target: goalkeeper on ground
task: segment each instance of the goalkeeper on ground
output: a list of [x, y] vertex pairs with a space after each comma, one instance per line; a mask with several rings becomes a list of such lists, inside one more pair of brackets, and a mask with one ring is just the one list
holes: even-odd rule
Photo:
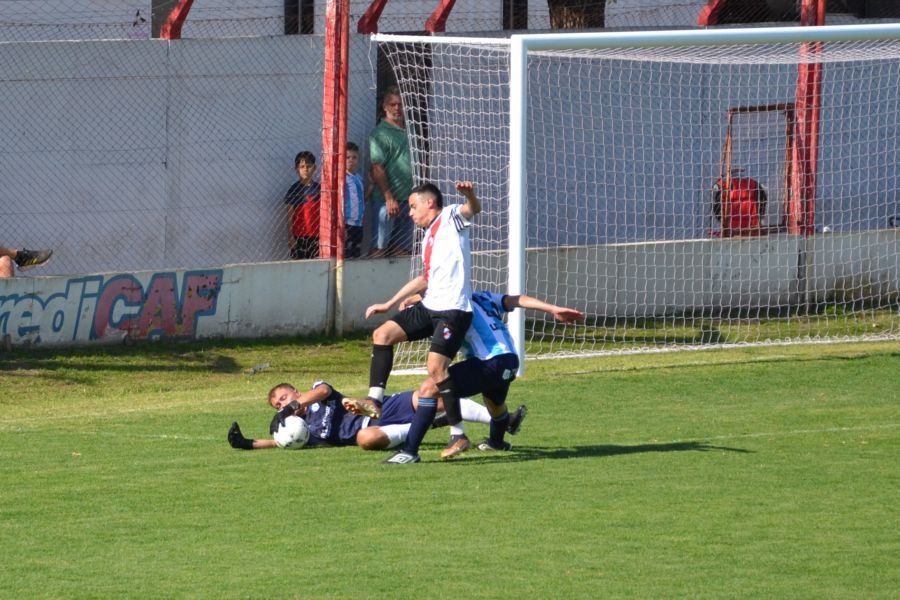
[[[401, 392], [386, 397], [380, 407], [368, 400], [361, 400], [346, 397], [326, 382], [317, 380], [309, 391], [301, 393], [292, 385], [287, 383], [278, 384], [271, 389], [268, 396], [268, 404], [277, 411], [270, 425], [270, 433], [274, 433], [287, 417], [293, 415], [299, 416], [307, 422], [310, 434], [307, 447], [356, 445], [366, 450], [377, 450], [393, 448], [404, 442], [418, 404], [418, 393], [411, 391]], [[240, 449], [261, 449], [278, 447], [273, 438], [253, 439], [244, 437], [238, 424], [234, 422], [228, 432], [228, 441], [232, 447]], [[464, 420], [488, 424], [492, 418], [485, 407], [469, 399], [460, 399]], [[515, 420], [517, 426], [525, 412], [525, 407], [520, 407]], [[439, 415], [433, 426], [446, 425], [444, 415]]]

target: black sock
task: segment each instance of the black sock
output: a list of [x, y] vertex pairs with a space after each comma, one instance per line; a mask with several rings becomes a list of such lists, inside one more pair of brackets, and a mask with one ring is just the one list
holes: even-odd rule
[[370, 368], [370, 377], [369, 386], [385, 389], [393, 364], [393, 345], [385, 345], [373, 344]]
[[501, 417], [492, 417], [490, 424], [490, 433], [489, 435], [491, 444], [496, 447], [502, 446], [505, 434], [510, 421], [510, 415], [507, 409]]
[[418, 401], [418, 405], [405, 442], [402, 450], [408, 454], [417, 455], [421, 443], [431, 426], [437, 411], [437, 400], [434, 398], [424, 398], [420, 397]]
[[438, 384], [438, 389], [447, 415], [449, 426], [457, 425], [462, 422], [461, 408], [457, 391], [452, 378], [448, 378]]

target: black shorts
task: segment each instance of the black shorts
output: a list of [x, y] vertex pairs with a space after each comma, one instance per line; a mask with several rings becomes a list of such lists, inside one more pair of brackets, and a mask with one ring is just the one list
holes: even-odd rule
[[454, 364], [449, 367], [449, 373], [454, 383], [457, 392], [460, 397], [468, 397], [479, 393], [496, 405], [504, 405], [510, 385], [515, 378], [519, 367], [519, 360], [517, 354], [503, 354], [484, 361], [475, 358], [471, 358]]
[[432, 311], [426, 308], [422, 303], [418, 302], [393, 316], [390, 320], [396, 322], [404, 332], [409, 341], [423, 340], [431, 337], [430, 351], [444, 356], [453, 359], [459, 350], [472, 320], [472, 313], [460, 310]]

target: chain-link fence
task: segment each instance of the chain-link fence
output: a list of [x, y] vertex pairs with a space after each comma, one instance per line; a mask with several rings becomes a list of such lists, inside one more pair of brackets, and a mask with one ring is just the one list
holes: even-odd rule
[[[56, 259], [40, 274], [66, 274], [103, 271], [190, 267], [289, 259], [289, 243], [285, 192], [296, 179], [293, 156], [302, 149], [321, 157], [323, 42], [322, 36], [274, 36], [223, 40], [50, 42], [5, 44], [0, 47], [0, 96], [6, 100], [0, 105], [0, 189], [3, 217], [0, 236], [2, 246], [53, 247]], [[353, 100], [348, 130], [352, 139], [363, 140], [374, 123], [368, 40], [354, 38]]]
[[[180, 41], [155, 39], [177, 0], [0, 0], [0, 245], [11, 247], [49, 247], [55, 250], [54, 262], [38, 272], [43, 275], [209, 266], [288, 259], [290, 242], [284, 194], [295, 180], [294, 155], [308, 149], [321, 160], [325, 1], [248, 3], [244, 0], [196, 0], [183, 24]], [[445, 31], [503, 35], [503, 28], [543, 30], [560, 23], [559, 5], [578, 5], [564, 26], [584, 24], [576, 19], [601, 12], [607, 28], [696, 27], [699, 12], [715, 3], [695, 0], [619, 0], [603, 2], [540, 2], [488, 2], [459, 0], [447, 18]], [[369, 0], [351, 1], [351, 30], [348, 137], [362, 148], [361, 173], [367, 172], [367, 135], [377, 121], [377, 91], [394, 82], [392, 73], [365, 36], [354, 32], [370, 6]], [[390, 0], [377, 21], [379, 31], [422, 31], [439, 3], [408, 0]], [[770, 3], [727, 3], [718, 17], [774, 19]], [[796, 3], [786, 2], [781, 19], [796, 13]], [[745, 11], [766, 4], [766, 15]], [[284, 35], [292, 28], [312, 35]]]
[[[70, 2], [33, 2], [29, 13], [20, 3], [0, 3], [0, 9], [19, 9], [2, 13], [0, 34], [10, 33], [0, 45], [0, 177], [0, 245], [10, 247], [49, 247], [55, 251], [54, 260], [35, 274], [45, 275], [213, 266], [289, 259], [290, 239], [285, 193], [295, 180], [294, 157], [300, 150], [309, 150], [321, 161], [324, 36], [320, 35], [259, 35], [228, 37], [262, 21], [223, 12], [218, 29], [208, 20], [199, 22], [211, 36], [168, 41], [124, 33], [134, 22], [123, 20], [131, 6], [114, 11], [111, 3]], [[362, 146], [376, 119], [374, 67], [368, 36], [352, 35], [350, 53], [348, 138]], [[61, 16], [67, 4], [69, 23]], [[106, 35], [125, 39], [99, 40]], [[183, 33], [193, 33], [186, 21]], [[78, 3], [83, 12], [70, 10]]]

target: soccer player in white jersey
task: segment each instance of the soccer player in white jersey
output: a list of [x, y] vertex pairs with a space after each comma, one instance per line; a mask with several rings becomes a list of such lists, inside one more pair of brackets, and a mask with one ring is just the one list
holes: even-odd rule
[[[527, 295], [511, 296], [482, 291], [472, 294], [473, 320], [464, 340], [462, 348], [465, 359], [451, 366], [449, 372], [461, 397], [481, 393], [492, 418], [489, 437], [477, 446], [481, 450], [508, 450], [511, 446], [503, 439], [511, 418], [505, 404], [509, 388], [519, 368], [519, 362], [512, 337], [504, 320], [504, 315], [519, 307], [543, 311], [553, 316], [556, 320], [569, 324], [584, 318], [583, 313], [575, 309], [551, 304]], [[519, 408], [515, 430], [510, 429], [509, 433], [515, 433], [523, 416], [524, 406]], [[442, 454], [442, 458], [448, 458], [454, 455], [446, 450]]]
[[[426, 231], [422, 246], [423, 274], [414, 278], [400, 289], [389, 301], [367, 307], [365, 318], [388, 311], [400, 301], [400, 311], [374, 331], [369, 398], [381, 402], [393, 361], [393, 346], [402, 341], [432, 338], [427, 360], [428, 373], [443, 401], [451, 430], [450, 446], [470, 446], [463, 429], [458, 396], [447, 369], [459, 349], [472, 318], [471, 293], [471, 251], [469, 233], [472, 218], [482, 210], [471, 181], [456, 182], [456, 190], [466, 198], [464, 203], [444, 206], [442, 193], [430, 182], [415, 187], [409, 197], [410, 215], [414, 223]], [[393, 463], [415, 462], [419, 460], [417, 450], [436, 413], [437, 393], [424, 396], [419, 393], [419, 407], [403, 448], [415, 451], [400, 452], [386, 461]], [[409, 300], [412, 295], [418, 297], [415, 303]]]
[[[519, 307], [538, 310], [551, 314], [556, 320], [569, 324], [584, 318], [583, 313], [575, 309], [557, 306], [527, 295], [510, 296], [483, 291], [479, 291], [472, 295], [473, 316], [472, 323], [465, 336], [462, 348], [465, 359], [449, 367], [449, 377], [453, 380], [455, 389], [462, 397], [481, 393], [491, 417], [489, 437], [479, 444], [478, 448], [483, 451], [508, 450], [512, 447], [504, 439], [505, 432], [516, 433], [525, 415], [525, 406], [520, 406], [513, 417], [513, 424], [505, 403], [510, 385], [515, 378], [519, 367], [519, 361], [510, 332], [503, 318], [505, 314]], [[420, 396], [437, 393], [437, 386], [429, 379], [419, 389]], [[457, 446], [449, 446], [441, 452], [441, 458], [451, 458], [466, 450]], [[409, 447], [408, 438], [403, 451], [418, 450]]]

